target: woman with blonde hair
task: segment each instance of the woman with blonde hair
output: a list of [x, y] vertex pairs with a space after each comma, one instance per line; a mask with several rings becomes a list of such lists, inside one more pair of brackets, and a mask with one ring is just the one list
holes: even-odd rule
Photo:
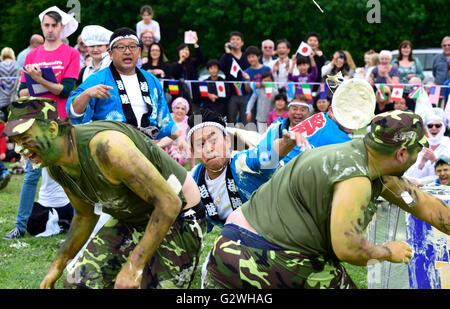
[[0, 119], [6, 121], [7, 119], [7, 108], [11, 101], [11, 97], [15, 94], [16, 88], [17, 73], [15, 53], [10, 47], [6, 47], [1, 50], [0, 57], [1, 60], [0, 65]]

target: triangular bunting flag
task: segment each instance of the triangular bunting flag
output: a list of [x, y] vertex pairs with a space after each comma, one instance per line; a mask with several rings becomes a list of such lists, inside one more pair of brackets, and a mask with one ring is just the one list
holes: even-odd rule
[[219, 81], [215, 83], [217, 91], [219, 97], [226, 97], [225, 84], [226, 83], [222, 82]]
[[273, 91], [274, 85], [273, 83], [265, 83], [265, 92], [268, 98], [270, 99]]
[[404, 85], [394, 85], [393, 88], [391, 98], [392, 101], [399, 102], [402, 100], [403, 93], [404, 89]]
[[256, 82], [251, 82], [249, 83], [250, 87], [255, 95], [257, 95], [256, 88]]
[[239, 71], [243, 71], [242, 70], [238, 63], [235, 59], [234, 57], [232, 63], [230, 70], [230, 74], [234, 77], [237, 78]]

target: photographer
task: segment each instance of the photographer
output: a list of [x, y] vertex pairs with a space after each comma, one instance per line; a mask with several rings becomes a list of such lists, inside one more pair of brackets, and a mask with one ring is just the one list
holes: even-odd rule
[[[229, 36], [230, 38], [229, 42], [225, 43], [225, 52], [220, 59], [220, 69], [225, 75], [227, 81], [235, 81], [239, 82], [244, 81], [242, 73], [250, 66], [247, 60], [247, 56], [242, 50], [244, 43], [243, 34], [237, 31], [232, 31]], [[236, 123], [237, 114], [239, 113], [241, 122], [245, 125], [247, 123], [245, 115], [246, 107], [246, 96], [240, 93], [236, 93], [231, 96], [229, 101], [227, 122], [232, 123]], [[241, 69], [235, 77], [231, 74], [233, 59], [237, 62]], [[244, 87], [240, 88], [244, 90]]]

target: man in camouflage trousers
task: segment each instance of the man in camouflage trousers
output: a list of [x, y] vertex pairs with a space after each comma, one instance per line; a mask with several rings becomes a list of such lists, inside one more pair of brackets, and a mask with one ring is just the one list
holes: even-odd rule
[[59, 121], [54, 100], [24, 97], [10, 105], [8, 120], [4, 131], [21, 149], [21, 154], [32, 162], [47, 167], [49, 173], [64, 189], [76, 212], [66, 239], [41, 284], [40, 288], [53, 288], [55, 283], [62, 274], [66, 265], [82, 247], [92, 232], [102, 210], [112, 217], [92, 240], [66, 278], [65, 285], [70, 287], [89, 288], [186, 288], [190, 285], [200, 257], [203, 235], [206, 231], [206, 216], [197, 185], [185, 169], [171, 158], [145, 134], [124, 123], [112, 121], [98, 121], [73, 127], [68, 121]]
[[363, 139], [355, 139], [345, 143], [320, 147], [304, 152], [274, 174], [270, 181], [259, 188], [245, 204], [230, 214], [220, 236], [216, 240], [203, 271], [203, 288], [357, 288], [342, 266], [341, 261], [356, 265], [365, 266], [369, 263], [388, 261], [395, 263], [408, 263], [413, 253], [406, 242], [394, 241], [379, 245], [372, 244], [364, 238], [364, 231], [376, 210], [374, 201], [380, 196], [445, 233], [450, 235], [450, 207], [439, 199], [423, 192], [401, 176], [415, 162], [418, 152], [427, 144], [422, 119], [418, 115], [408, 112], [395, 111], [377, 115], [372, 121], [371, 130]]

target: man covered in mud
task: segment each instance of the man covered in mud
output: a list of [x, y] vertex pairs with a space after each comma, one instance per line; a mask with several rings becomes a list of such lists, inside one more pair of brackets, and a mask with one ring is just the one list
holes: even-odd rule
[[411, 248], [403, 241], [394, 241], [378, 245], [372, 244], [364, 238], [364, 231], [376, 210], [374, 201], [380, 196], [445, 233], [450, 235], [450, 207], [439, 199], [421, 191], [401, 176], [415, 161], [422, 148], [428, 146], [422, 120], [418, 115], [409, 112], [393, 111], [377, 115], [372, 121], [371, 130], [363, 139], [355, 139], [346, 143], [324, 146], [303, 152], [276, 173], [271, 179], [252, 195], [248, 202], [230, 214], [211, 251], [203, 280], [203, 287], [211, 288], [357, 288], [342, 266], [341, 261], [356, 265], [365, 266], [371, 261], [401, 263], [408, 263], [412, 256]]
[[74, 126], [67, 121], [59, 121], [54, 100], [24, 97], [10, 105], [8, 121], [4, 132], [22, 148], [22, 154], [34, 163], [39, 163], [48, 168], [49, 174], [63, 187], [76, 212], [66, 239], [41, 284], [40, 288], [53, 288], [55, 283], [62, 274], [66, 265], [82, 247], [89, 237], [102, 211], [113, 216], [89, 244], [66, 279], [65, 285], [70, 287], [87, 288], [189, 288], [200, 257], [201, 242], [206, 228], [205, 214], [197, 185], [184, 168], [173, 160], [145, 134], [126, 124], [114, 121], [100, 121]]

